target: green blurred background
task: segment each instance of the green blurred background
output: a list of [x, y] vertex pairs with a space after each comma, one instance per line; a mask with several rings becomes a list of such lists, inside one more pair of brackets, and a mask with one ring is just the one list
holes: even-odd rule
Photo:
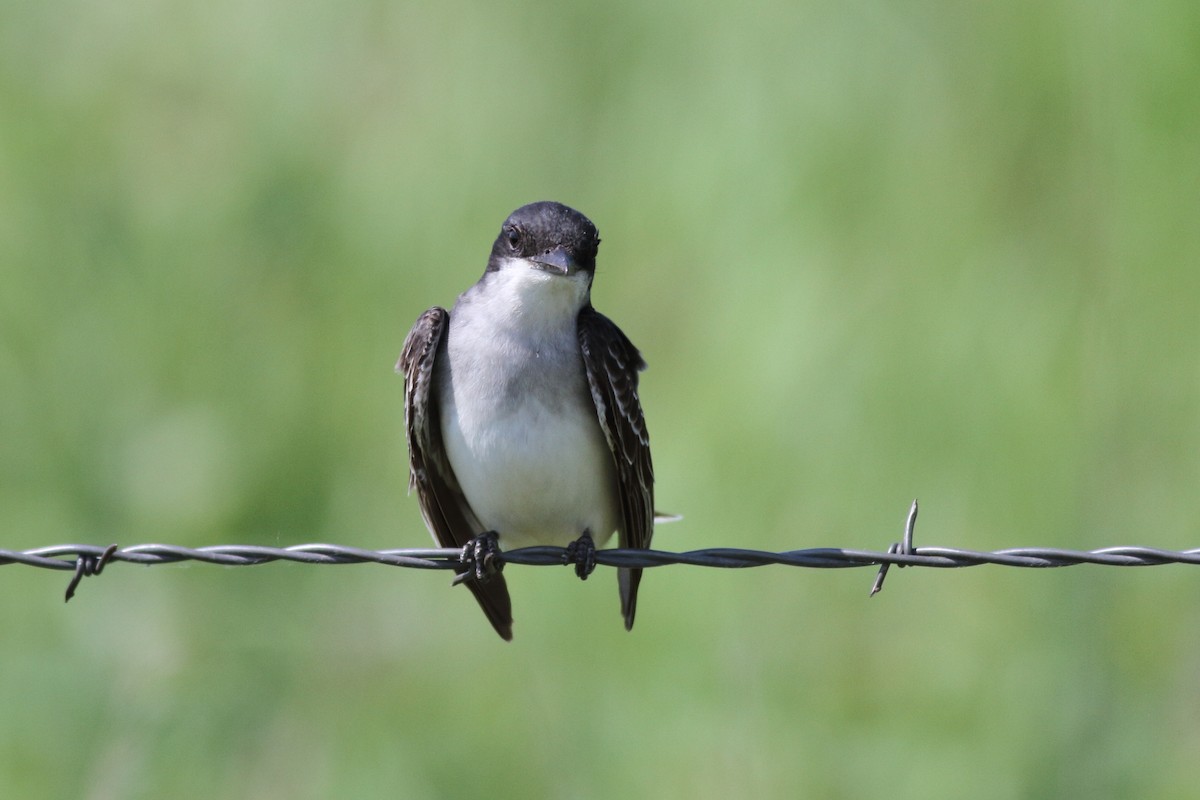
[[[687, 515], [654, 541], [671, 551], [714, 546], [884, 548], [898, 536], [909, 501], [922, 499], [917, 544], [964, 547], [1153, 545], [1176, 550], [1200, 545], [1200, 7], [1193, 2], [839, 3], [444, 2], [51, 2], [0, 6], [0, 546], [162, 541], [179, 544], [333, 542], [367, 548], [428, 546], [415, 499], [406, 495], [401, 383], [391, 368], [414, 317], [475, 281], [502, 218], [523, 202], [556, 198], [588, 213], [604, 235], [594, 299], [645, 351], [643, 399], [653, 435], [659, 507]], [[13, 566], [0, 570], [0, 792], [11, 798], [644, 797], [1194, 797], [1200, 748], [1200, 591], [1192, 568], [902, 571], [871, 601], [872, 570], [661, 568], [646, 575], [637, 629], [624, 632], [610, 569], [581, 584], [566, 570], [511, 567], [517, 640], [505, 645], [446, 574], [371, 567], [192, 566], [112, 567], [64, 607], [65, 575]]]

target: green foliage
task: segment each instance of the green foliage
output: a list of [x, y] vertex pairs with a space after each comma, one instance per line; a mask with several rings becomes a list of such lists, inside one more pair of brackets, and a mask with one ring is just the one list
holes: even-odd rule
[[[93, 3], [53, 0], [0, 6], [0, 543], [14, 549], [68, 541], [285, 544], [322, 540], [373, 548], [426, 545], [415, 499], [405, 496], [401, 382], [391, 371], [409, 324], [429, 304], [447, 305], [479, 275], [499, 221], [521, 203], [556, 198], [588, 213], [604, 235], [594, 299], [645, 351], [644, 401], [654, 439], [659, 505], [687, 518], [658, 532], [660, 547], [883, 548], [897, 537], [911, 497], [922, 499], [918, 545], [1194, 548], [1200, 505], [1200, 224], [1200, 17], [1193, 2], [1098, 6], [1080, 3], [524, 3]], [[244, 570], [114, 565], [63, 608], [65, 577], [16, 567], [1, 568], [0, 783], [8, 797], [56, 797], [1190, 797], [1195, 787], [1199, 602], [1191, 569], [894, 571], [884, 594], [869, 602], [870, 571], [662, 569], [646, 574], [637, 629], [624, 633], [610, 570], [581, 585], [566, 571], [511, 568], [517, 641], [500, 643], [466, 594], [438, 573], [280, 565]]]

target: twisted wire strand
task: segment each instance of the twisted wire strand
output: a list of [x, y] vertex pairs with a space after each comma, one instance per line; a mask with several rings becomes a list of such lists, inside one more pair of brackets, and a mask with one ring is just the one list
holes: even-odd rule
[[[890, 567], [956, 568], [989, 565], [1026, 568], [1052, 568], [1089, 564], [1124, 567], [1175, 564], [1200, 565], [1200, 548], [1178, 551], [1140, 546], [1119, 546], [1087, 551], [1034, 547], [981, 551], [944, 547], [914, 547], [912, 543], [918, 504], [914, 501], [907, 515], [903, 538], [885, 552], [840, 548], [813, 548], [780, 552], [735, 548], [713, 548], [682, 552], [635, 549], [596, 550], [596, 564], [625, 568], [649, 568], [680, 564], [733, 569], [778, 565], [811, 568], [880, 567], [870, 594], [877, 594]], [[152, 543], [125, 547], [78, 544], [55, 545], [25, 550], [0, 550], [0, 566], [19, 564], [39, 568], [75, 571], [65, 597], [69, 601], [82, 578], [99, 574], [108, 563], [119, 562], [150, 565], [195, 561], [226, 566], [252, 566], [281, 561], [323, 565], [374, 563], [398, 567], [465, 571], [471, 567], [470, 548], [432, 548], [372, 550], [325, 543], [314, 543], [280, 547], [253, 545], [218, 545], [195, 548]], [[572, 564], [566, 547], [538, 546], [503, 552], [499, 556], [501, 563], [540, 566]]]
[[[989, 564], [1025, 568], [1051, 568], [1090, 564], [1109, 566], [1155, 566], [1169, 564], [1200, 564], [1200, 548], [1180, 551], [1140, 546], [1117, 546], [1088, 551], [1033, 547], [978, 551], [946, 547], [921, 547], [906, 553], [837, 548], [814, 548], [779, 552], [734, 548], [713, 548], [682, 552], [634, 549], [597, 550], [596, 564], [626, 568], [649, 568], [680, 564], [720, 568], [744, 568], [778, 565], [811, 568], [847, 568], [892, 565], [907, 567], [957, 568]], [[351, 564], [370, 563], [422, 569], [458, 569], [462, 563], [462, 550], [444, 548], [371, 550], [326, 543], [314, 543], [280, 547], [252, 545], [219, 545], [195, 548], [166, 544], [143, 544], [115, 549], [107, 561], [151, 565], [196, 561], [225, 566], [252, 566], [281, 561], [315, 564]], [[26, 550], [0, 550], [0, 566], [15, 564], [58, 570], [75, 570], [77, 557], [103, 557], [107, 546], [80, 544], [62, 544]], [[564, 565], [567, 549], [553, 546], [537, 546], [502, 552], [503, 563], [535, 566]]]

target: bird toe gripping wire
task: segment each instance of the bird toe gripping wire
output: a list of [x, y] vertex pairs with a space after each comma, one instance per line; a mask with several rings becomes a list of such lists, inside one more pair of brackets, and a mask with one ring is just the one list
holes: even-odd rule
[[597, 563], [596, 556], [597, 550], [590, 532], [585, 531], [580, 538], [572, 542], [565, 548], [562, 560], [564, 565], [574, 565], [576, 574], [581, 580], [585, 580], [594, 570]]
[[459, 559], [462, 569], [452, 582], [454, 586], [471, 579], [484, 583], [503, 569], [503, 558], [498, 542], [498, 534], [494, 531], [487, 531], [475, 537], [462, 548]]
[[99, 575], [117, 550], [118, 544], [110, 544], [100, 555], [82, 554], [77, 557], [73, 576], [68, 585], [65, 594], [64, 602], [68, 602], [72, 599], [79, 584], [84, 577]]
[[[902, 540], [889, 546], [888, 555], [900, 554], [910, 556], [916, 554], [913, 545], [913, 534], [918, 513], [918, 501], [914, 499], [907, 516]], [[881, 565], [870, 592], [868, 596], [874, 596], [882, 589], [885, 578], [891, 563], [884, 561]], [[897, 565], [902, 568], [904, 564]]]

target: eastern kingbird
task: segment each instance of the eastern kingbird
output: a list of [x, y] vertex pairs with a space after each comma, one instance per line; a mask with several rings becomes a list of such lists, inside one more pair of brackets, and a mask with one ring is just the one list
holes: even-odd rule
[[[638, 372], [646, 367], [638, 350], [614, 323], [594, 309], [589, 298], [600, 240], [596, 227], [584, 215], [558, 202], [538, 202], [518, 208], [504, 222], [481, 279], [458, 297], [451, 313], [437, 306], [421, 314], [408, 335], [396, 369], [405, 374], [405, 418], [410, 461], [410, 491], [415, 487], [425, 523], [441, 547], [474, 547], [477, 555], [498, 544], [509, 549], [535, 545], [566, 546], [582, 578], [594, 567], [594, 550], [618, 531], [620, 547], [647, 548], [654, 526], [653, 473], [648, 435], [638, 395]], [[511, 605], [503, 575], [461, 574], [501, 638], [511, 640]], [[633, 626], [641, 569], [618, 570], [622, 612], [627, 630]]]

